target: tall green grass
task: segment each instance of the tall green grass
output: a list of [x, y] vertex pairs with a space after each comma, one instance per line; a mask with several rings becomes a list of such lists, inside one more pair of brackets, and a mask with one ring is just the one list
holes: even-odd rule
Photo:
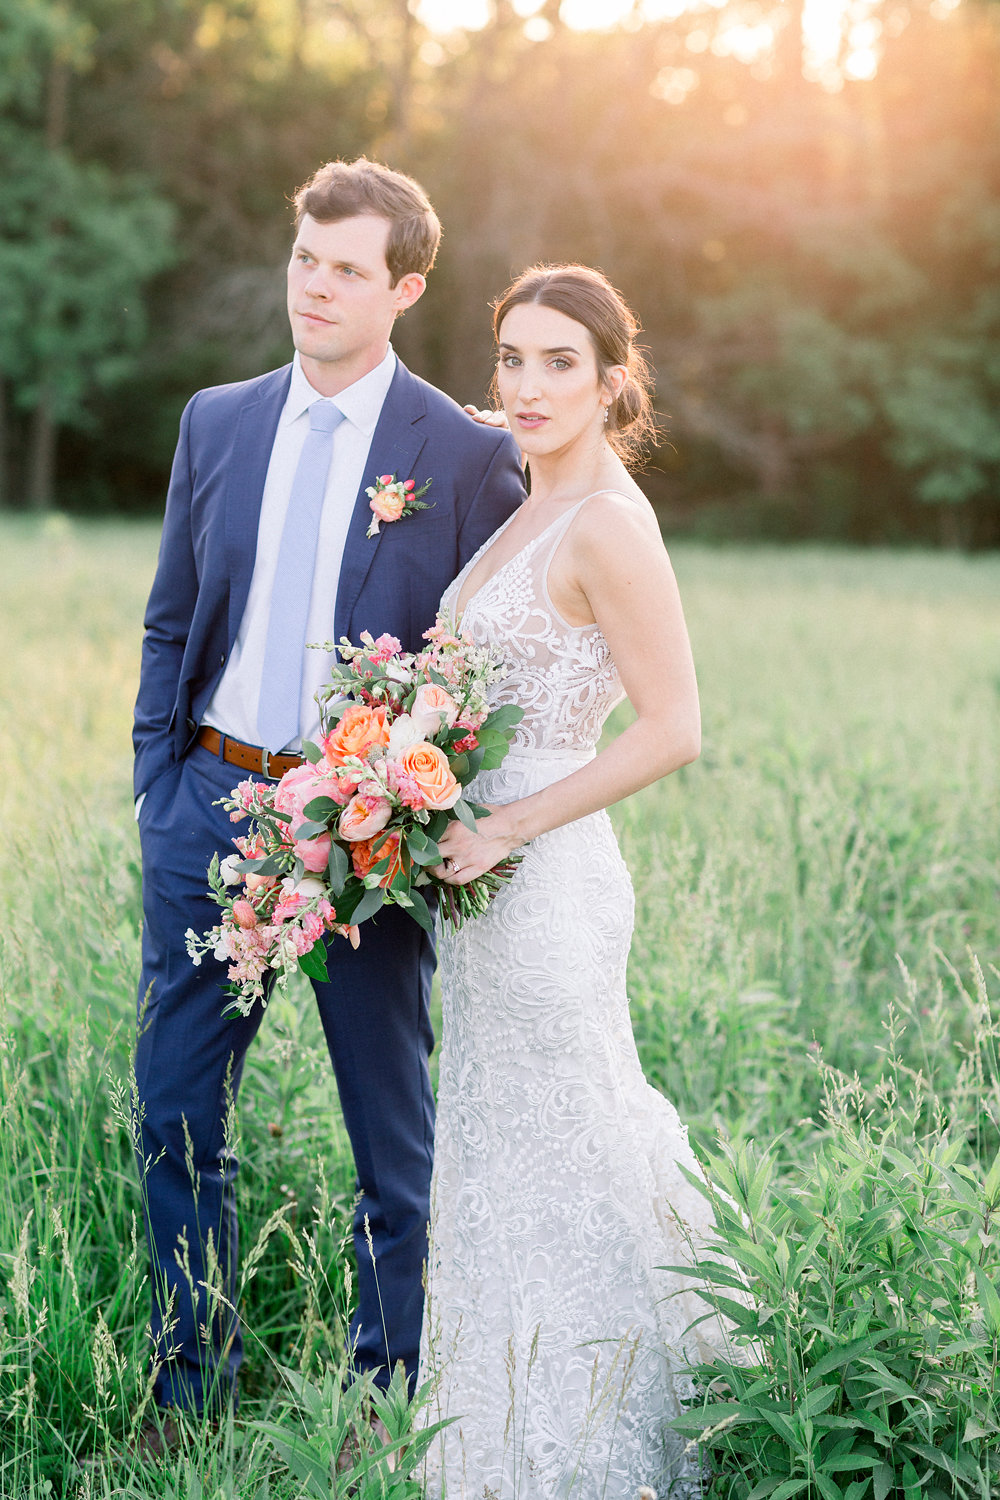
[[[987, 971], [998, 955], [997, 712], [1000, 701], [1000, 559], [811, 551], [682, 549], [675, 556], [698, 662], [707, 728], [702, 761], [614, 812], [637, 892], [638, 922], [629, 977], [637, 1035], [647, 1074], [675, 1100], [704, 1149], [771, 1153], [765, 1209], [782, 1234], [780, 1195], [812, 1193], [819, 1162], [836, 1174], [829, 1080], [845, 1078], [870, 1132], [886, 1133], [886, 1051], [907, 1088], [947, 1101], [949, 1141], [961, 1143], [961, 1166], [986, 1175], [997, 1148], [1000, 1118], [971, 1062], [991, 1021], [969, 977], [973, 952]], [[53, 521], [2, 524], [0, 795], [5, 851], [0, 878], [0, 1496], [280, 1496], [304, 1493], [286, 1439], [298, 1433], [321, 1487], [341, 1410], [338, 1367], [352, 1271], [344, 1246], [353, 1175], [321, 1034], [305, 988], [273, 1006], [248, 1063], [239, 1105], [245, 1322], [249, 1332], [241, 1414], [218, 1434], [198, 1434], [161, 1470], [143, 1470], [127, 1454], [148, 1390], [145, 1348], [147, 1270], [131, 1144], [128, 1075], [138, 957], [139, 877], [131, 807], [129, 730], [144, 602], [155, 557], [156, 529]], [[414, 1493], [412, 1482], [367, 1453], [361, 1495]], [[928, 1116], [919, 1139], [929, 1152], [945, 1120]], [[731, 1486], [720, 1458], [718, 1494], [749, 1494]], [[907, 1009], [905, 1031], [889, 1018], [893, 1002]], [[806, 1500], [822, 1492], [807, 1475]]]

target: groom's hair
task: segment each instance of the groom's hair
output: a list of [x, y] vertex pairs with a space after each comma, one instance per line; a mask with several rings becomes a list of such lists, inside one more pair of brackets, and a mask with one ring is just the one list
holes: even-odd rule
[[306, 214], [322, 224], [366, 214], [389, 219], [390, 229], [386, 249], [386, 261], [394, 287], [404, 275], [414, 273], [425, 274], [433, 265], [441, 235], [440, 223], [424, 190], [413, 178], [361, 157], [351, 162], [336, 160], [324, 164], [294, 195], [296, 230]]

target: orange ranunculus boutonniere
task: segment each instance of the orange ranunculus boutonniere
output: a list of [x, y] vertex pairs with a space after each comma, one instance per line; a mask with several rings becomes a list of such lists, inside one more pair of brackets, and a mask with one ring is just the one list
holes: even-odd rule
[[432, 483], [430, 478], [417, 490], [414, 480], [398, 481], [394, 475], [383, 475], [376, 478], [374, 485], [366, 488], [373, 517], [366, 534], [369, 539], [379, 534], [381, 522], [391, 523], [418, 510], [430, 508], [422, 499]]

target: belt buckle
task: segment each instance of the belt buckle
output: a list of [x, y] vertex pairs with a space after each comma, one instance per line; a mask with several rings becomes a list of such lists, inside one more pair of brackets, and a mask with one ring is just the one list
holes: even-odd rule
[[269, 761], [269, 753], [267, 749], [263, 747], [261, 749], [261, 774], [266, 778], [270, 778]]

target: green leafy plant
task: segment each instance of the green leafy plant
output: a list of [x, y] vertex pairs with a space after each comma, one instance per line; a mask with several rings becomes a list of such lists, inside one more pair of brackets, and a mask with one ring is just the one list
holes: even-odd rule
[[[704, 1447], [712, 1476], [708, 1494], [738, 1500], [990, 1500], [1000, 1488], [1000, 1250], [1000, 1152], [987, 1169], [960, 1126], [952, 1133], [950, 1099], [934, 1095], [923, 1076], [900, 1063], [898, 1043], [902, 1027], [890, 1016], [886, 1067], [875, 1091], [821, 1064], [827, 1132], [810, 1163], [777, 1176], [775, 1154], [745, 1146], [725, 1149], [709, 1161], [716, 1238], [694, 1267], [707, 1299], [734, 1323], [740, 1349], [733, 1358], [697, 1368], [699, 1399], [674, 1425]], [[984, 1119], [1000, 1118], [996, 1031], [978, 969], [980, 1020], [965, 1067], [980, 1083]]]
[[414, 1415], [430, 1401], [431, 1383], [423, 1384], [410, 1399], [402, 1369], [398, 1365], [386, 1390], [381, 1389], [366, 1375], [346, 1385], [329, 1365], [318, 1382], [288, 1368], [281, 1372], [288, 1391], [275, 1419], [249, 1424], [275, 1451], [297, 1484], [296, 1495], [323, 1500], [349, 1495], [361, 1500], [418, 1500], [423, 1493], [419, 1475], [427, 1449], [446, 1421], [414, 1430]]

